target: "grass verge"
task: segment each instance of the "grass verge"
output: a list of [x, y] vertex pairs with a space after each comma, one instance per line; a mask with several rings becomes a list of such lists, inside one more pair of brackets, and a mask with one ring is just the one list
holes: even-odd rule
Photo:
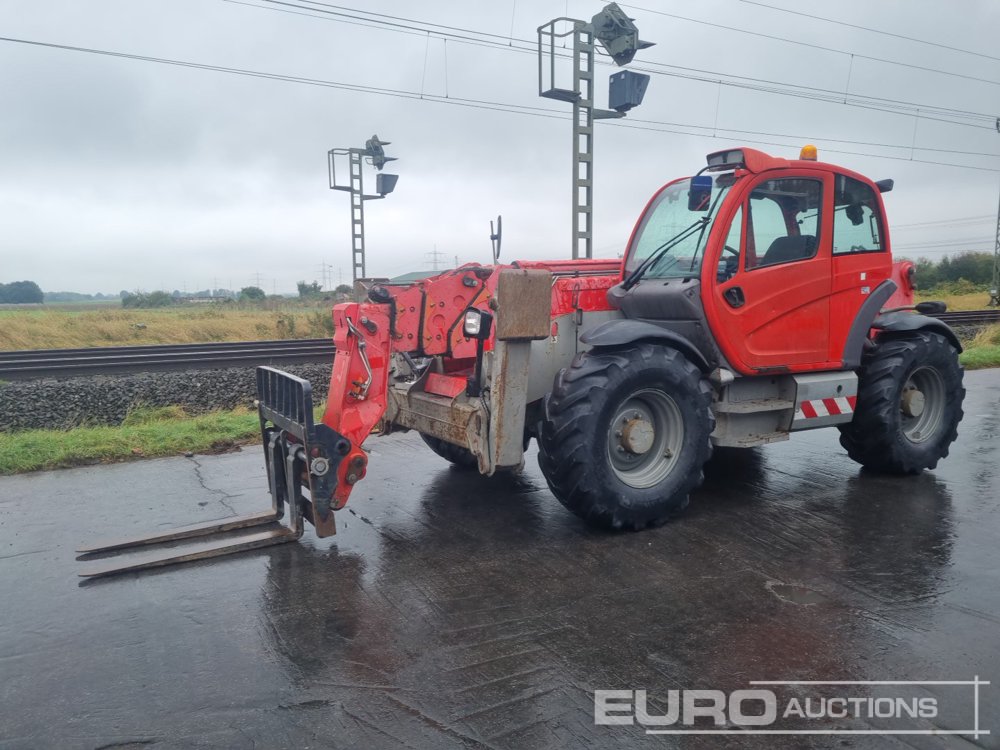
[[150, 409], [136, 409], [121, 426], [80, 427], [67, 430], [30, 430], [0, 434], [0, 476], [46, 469], [176, 455], [187, 452], [202, 453], [224, 450], [259, 438], [259, 424], [256, 412], [245, 408], [228, 411], [218, 411], [195, 416], [186, 415], [179, 406]]
[[971, 339], [963, 341], [964, 352], [960, 355], [961, 364], [967, 369], [980, 369], [994, 367], [1000, 367], [1000, 325], [993, 325], [982, 329]]
[[943, 291], [931, 290], [927, 291], [917, 290], [914, 296], [915, 302], [930, 301], [942, 301], [946, 303], [948, 311], [965, 311], [986, 309], [990, 296], [988, 291], [956, 294]]
[[[67, 430], [30, 430], [0, 434], [0, 475], [91, 464], [176, 455], [188, 452], [196, 453], [217, 452], [259, 439], [259, 424], [256, 412], [245, 408], [192, 416], [176, 407], [138, 408], [132, 411], [121, 426], [80, 427]], [[971, 370], [1000, 366], [1000, 324], [982, 329], [975, 337], [963, 342], [965, 349], [960, 358], [964, 367]], [[321, 419], [323, 403], [316, 406], [315, 419]]]

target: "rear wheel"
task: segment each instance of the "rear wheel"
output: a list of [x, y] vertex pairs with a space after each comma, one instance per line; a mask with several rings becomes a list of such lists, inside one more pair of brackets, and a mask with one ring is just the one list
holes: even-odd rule
[[639, 529], [666, 521], [687, 506], [689, 492], [702, 482], [702, 467], [712, 451], [709, 436], [714, 428], [710, 387], [697, 367], [676, 350], [660, 345], [640, 343], [624, 349], [596, 350], [579, 355], [557, 376], [552, 393], [547, 398], [539, 445], [539, 465], [552, 491], [564, 506], [589, 522], [612, 529]]
[[463, 468], [471, 468], [478, 467], [478, 460], [469, 450], [432, 436], [421, 433], [421, 438], [433, 452], [457, 466]]
[[936, 467], [939, 460], [947, 456], [951, 443], [957, 438], [957, 426], [963, 416], [962, 405], [965, 391], [962, 385], [963, 371], [953, 346], [941, 334], [918, 331], [904, 337], [884, 339], [866, 356], [859, 374], [859, 389], [853, 422], [840, 427], [841, 443], [852, 459], [873, 470], [896, 474], [911, 474]]

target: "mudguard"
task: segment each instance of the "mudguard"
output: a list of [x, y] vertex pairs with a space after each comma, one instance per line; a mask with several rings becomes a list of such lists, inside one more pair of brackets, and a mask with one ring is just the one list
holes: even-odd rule
[[671, 346], [682, 352], [688, 359], [706, 373], [712, 369], [705, 357], [690, 340], [670, 330], [651, 323], [626, 319], [609, 321], [581, 335], [580, 342], [593, 347], [616, 347], [642, 340], [652, 340]]
[[[842, 358], [844, 369], [855, 369], [860, 366], [865, 344], [868, 340], [869, 334], [874, 321], [879, 315], [881, 309], [899, 290], [898, 286], [892, 279], [886, 279], [873, 290], [859, 309], [851, 325], [845, 345]], [[910, 297], [902, 300], [904, 304], [910, 304], [912, 300], [912, 293]]]
[[941, 334], [961, 353], [963, 348], [957, 336], [951, 328], [941, 320], [909, 311], [897, 311], [881, 314], [876, 317], [872, 324], [872, 328], [887, 333], [895, 333], [919, 330], [929, 330]]

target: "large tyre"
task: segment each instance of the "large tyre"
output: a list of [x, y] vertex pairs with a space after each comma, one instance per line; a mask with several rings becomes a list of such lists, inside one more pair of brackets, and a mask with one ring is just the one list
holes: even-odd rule
[[688, 506], [688, 495], [703, 479], [702, 467], [711, 454], [710, 435], [714, 428], [711, 388], [699, 369], [677, 350], [661, 345], [639, 342], [626, 348], [610, 350], [596, 349], [576, 356], [570, 366], [558, 373], [552, 393], [547, 397], [539, 442], [539, 465], [552, 491], [566, 508], [590, 523], [606, 528], [635, 530], [662, 523]]
[[432, 436], [421, 433], [421, 438], [431, 449], [435, 453], [460, 468], [474, 468], [478, 467], [478, 460], [469, 450]]
[[947, 456], [951, 443], [957, 438], [957, 426], [963, 416], [962, 403], [965, 393], [962, 383], [963, 373], [956, 351], [947, 339], [939, 334], [926, 331], [917, 331], [902, 337], [883, 338], [866, 357], [859, 373], [859, 387], [853, 422], [840, 426], [840, 442], [852, 459], [872, 470], [894, 474], [915, 474], [922, 470], [935, 468], [939, 460]]

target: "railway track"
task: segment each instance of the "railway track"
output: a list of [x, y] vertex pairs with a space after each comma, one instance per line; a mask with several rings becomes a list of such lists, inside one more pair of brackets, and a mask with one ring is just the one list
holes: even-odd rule
[[934, 316], [951, 325], [982, 325], [994, 323], [1000, 323], [1000, 309], [947, 312]]
[[331, 362], [335, 350], [331, 339], [290, 340], [142, 346], [10, 351], [0, 353], [0, 380], [19, 380], [166, 371]]
[[[145, 372], [244, 367], [260, 365], [331, 362], [335, 350], [331, 339], [290, 340], [142, 346], [10, 351], [0, 353], [0, 380], [20, 380]], [[981, 325], [1000, 322], [1000, 310], [975, 310], [943, 313], [937, 317], [950, 325]]]

